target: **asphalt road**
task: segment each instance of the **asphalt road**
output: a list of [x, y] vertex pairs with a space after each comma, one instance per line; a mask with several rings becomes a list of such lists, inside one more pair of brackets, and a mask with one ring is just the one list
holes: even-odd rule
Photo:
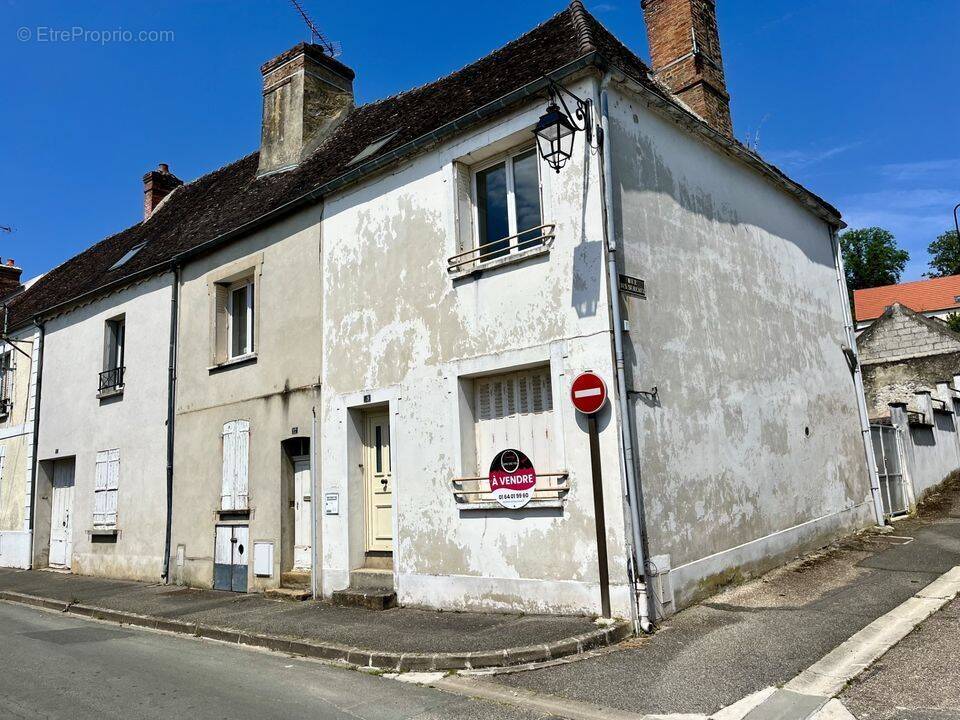
[[314, 720], [441, 720], [540, 720], [546, 716], [497, 704], [463, 698], [429, 689], [306, 660], [195, 639], [125, 628], [0, 602], [0, 719], [43, 718], [71, 720], [154, 719], [173, 720], [307, 718]]

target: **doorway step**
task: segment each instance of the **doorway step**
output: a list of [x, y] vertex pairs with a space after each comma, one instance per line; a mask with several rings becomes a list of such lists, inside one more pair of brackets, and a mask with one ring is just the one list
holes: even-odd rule
[[393, 585], [393, 573], [392, 569], [377, 567], [364, 567], [350, 572], [350, 584], [348, 588], [333, 593], [332, 599], [333, 605], [361, 607], [373, 610], [385, 610], [396, 606], [396, 595]]
[[269, 589], [264, 592], [265, 597], [281, 600], [296, 602], [307, 600], [313, 596], [310, 589], [311, 573], [302, 571], [291, 571], [281, 573], [281, 587]]

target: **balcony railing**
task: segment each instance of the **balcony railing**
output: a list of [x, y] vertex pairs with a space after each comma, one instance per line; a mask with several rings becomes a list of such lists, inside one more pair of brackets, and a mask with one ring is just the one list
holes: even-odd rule
[[123, 384], [125, 367], [118, 367], [104, 371], [99, 374], [99, 391], [102, 392], [114, 390], [122, 388]]
[[448, 272], [452, 273], [462, 271], [491, 260], [506, 258], [519, 253], [549, 244], [555, 237], [555, 224], [544, 224], [504, 238], [483, 244], [475, 248], [456, 254], [448, 259]]

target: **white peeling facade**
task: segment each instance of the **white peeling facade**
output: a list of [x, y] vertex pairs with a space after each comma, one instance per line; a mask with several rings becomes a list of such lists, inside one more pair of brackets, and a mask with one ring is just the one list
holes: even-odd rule
[[166, 437], [170, 309], [172, 274], [165, 273], [47, 319], [44, 323], [43, 383], [41, 392], [33, 563], [36, 568], [52, 567], [80, 574], [157, 582], [163, 573], [166, 511]]
[[[399, 603], [443, 608], [565, 613], [599, 613], [598, 559], [586, 423], [569, 402], [570, 384], [581, 371], [595, 370], [613, 387], [608, 291], [605, 280], [601, 191], [596, 156], [587, 152], [581, 135], [572, 161], [557, 175], [539, 159], [531, 130], [544, 108], [539, 101], [418, 157], [400, 171], [328, 200], [324, 217], [323, 393], [320, 473], [324, 498], [322, 583], [325, 595], [351, 584], [351, 572], [374, 567], [386, 553]], [[600, 439], [613, 610], [619, 616], [630, 616], [617, 420], [609, 405], [601, 417]], [[477, 246], [483, 231], [476, 187], [489, 179], [491, 169], [502, 176], [488, 181], [490, 207], [504, 178], [508, 222], [494, 237], [544, 225], [526, 249], [514, 239], [504, 256], [450, 270], [450, 259]], [[493, 456], [509, 447], [526, 453], [538, 474], [538, 489], [524, 509], [506, 510], [484, 494], [456, 494], [485, 488]], [[524, 207], [523, 162], [533, 162], [533, 200], [540, 212]], [[591, 97], [596, 85], [586, 79], [570, 86], [575, 93]], [[532, 217], [518, 228], [514, 218], [526, 212]], [[496, 222], [496, 206], [487, 215]]]

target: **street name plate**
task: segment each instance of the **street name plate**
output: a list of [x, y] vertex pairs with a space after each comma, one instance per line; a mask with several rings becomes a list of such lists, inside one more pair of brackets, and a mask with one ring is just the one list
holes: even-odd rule
[[619, 290], [624, 293], [630, 294], [641, 298], [645, 298], [645, 283], [643, 279], [623, 274], [619, 274]]

